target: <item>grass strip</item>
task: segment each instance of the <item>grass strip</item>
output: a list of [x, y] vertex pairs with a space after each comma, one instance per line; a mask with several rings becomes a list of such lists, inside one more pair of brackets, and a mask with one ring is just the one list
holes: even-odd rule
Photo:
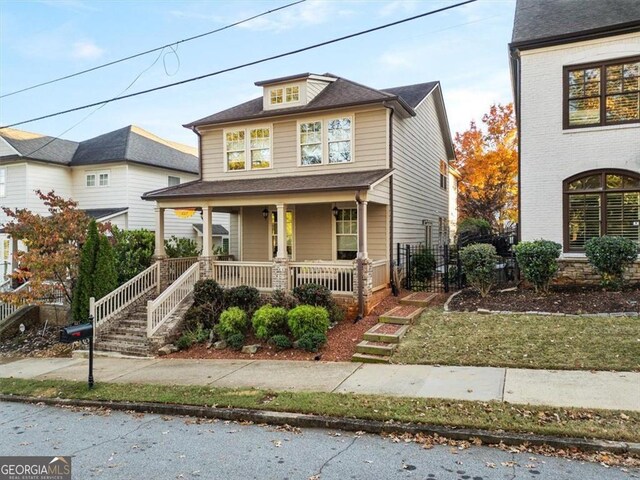
[[640, 412], [587, 409], [542, 407], [494, 402], [479, 402], [353, 394], [309, 392], [278, 392], [254, 389], [230, 389], [195, 386], [101, 383], [89, 391], [85, 382], [0, 378], [0, 393], [36, 397], [113, 401], [145, 402], [254, 409], [384, 421], [391, 421], [452, 427], [514, 432], [554, 436], [635, 442], [640, 442]]
[[425, 312], [403, 339], [392, 358], [393, 363], [506, 367], [519, 368], [550, 369], [640, 371], [640, 323], [637, 317], [562, 317], [554, 316], [485, 314], [458, 312], [445, 314], [440, 310], [431, 309]]

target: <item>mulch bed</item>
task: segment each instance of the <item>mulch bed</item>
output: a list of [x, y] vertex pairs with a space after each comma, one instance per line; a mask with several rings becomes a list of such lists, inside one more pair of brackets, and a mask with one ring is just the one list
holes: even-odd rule
[[380, 324], [380, 326], [376, 329], [376, 333], [379, 334], [383, 334], [390, 335], [394, 334], [399, 330], [405, 326], [403, 325], [398, 325], [394, 324], [384, 323], [385, 324]]
[[404, 305], [406, 306], [401, 306], [393, 311], [390, 315], [390, 316], [395, 317], [407, 317], [416, 312], [416, 310], [420, 309], [421, 307], [410, 305]]
[[[376, 324], [380, 315], [399, 305], [399, 300], [413, 292], [403, 291], [399, 297], [390, 296], [384, 299], [370, 314], [356, 323], [349, 321], [341, 322], [328, 331], [327, 344], [316, 353], [308, 352], [298, 349], [293, 349], [278, 351], [272, 346], [248, 336], [245, 345], [258, 344], [263, 345], [256, 354], [248, 355], [228, 348], [223, 350], [207, 349], [205, 344], [199, 344], [185, 350], [167, 356], [167, 358], [208, 359], [260, 359], [283, 360], [311, 360], [334, 361], [350, 361], [352, 356], [356, 351], [356, 345], [363, 340], [364, 333]], [[439, 296], [436, 300], [440, 303], [444, 302], [445, 296]], [[416, 307], [408, 307], [414, 311]]]
[[610, 292], [595, 288], [562, 288], [558, 287], [552, 290], [548, 295], [538, 294], [532, 289], [520, 288], [514, 291], [492, 292], [484, 299], [476, 292], [470, 289], [464, 290], [452, 299], [449, 305], [450, 310], [461, 311], [475, 311], [479, 309], [485, 309], [499, 311], [526, 312], [530, 311], [571, 314], [585, 314], [631, 312], [640, 312], [640, 288], [628, 289], [621, 292]]
[[57, 327], [49, 327], [43, 332], [41, 328], [37, 329], [29, 329], [25, 333], [12, 338], [0, 341], [0, 357], [70, 357], [73, 349], [78, 347], [74, 344], [63, 344], [59, 343], [59, 333]]

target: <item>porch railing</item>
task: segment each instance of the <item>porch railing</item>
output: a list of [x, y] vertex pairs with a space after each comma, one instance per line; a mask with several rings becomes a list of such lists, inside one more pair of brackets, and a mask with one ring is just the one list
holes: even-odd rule
[[[17, 311], [25, 306], [24, 304], [16, 304], [10, 303], [0, 302], [0, 321], [4, 320]], [[13, 293], [19, 293], [24, 290], [29, 290], [30, 286], [29, 282], [26, 282], [19, 287], [14, 290], [13, 289]]]
[[214, 260], [211, 264], [212, 266], [212, 276], [222, 287], [234, 287], [244, 285], [249, 285], [263, 291], [268, 291], [272, 290], [272, 276], [273, 262], [219, 262]]
[[177, 279], [189, 268], [198, 261], [198, 257], [181, 257], [179, 258], [169, 258], [165, 259], [167, 271], [167, 279], [168, 283], [173, 283]]
[[193, 292], [194, 285], [200, 278], [200, 267], [198, 263], [194, 263], [159, 296], [154, 300], [147, 301], [147, 337], [151, 337], [170, 317], [184, 300]]
[[153, 289], [158, 285], [160, 264], [157, 262], [119, 287], [98, 300], [92, 297], [90, 299], [90, 314], [94, 319], [94, 330], [99, 327], [114, 316]]
[[289, 265], [289, 284], [291, 289], [304, 284], [313, 283], [325, 286], [333, 293], [337, 293], [341, 294], [353, 292], [353, 282], [355, 271], [355, 267], [351, 262], [347, 263], [337, 263], [325, 262], [321, 263], [299, 262], [291, 262]]
[[6, 292], [11, 290], [12, 279], [10, 278], [7, 279], [3, 281], [0, 281], [0, 292]]
[[381, 289], [385, 288], [389, 283], [389, 264], [387, 260], [372, 261], [372, 289], [374, 292]]

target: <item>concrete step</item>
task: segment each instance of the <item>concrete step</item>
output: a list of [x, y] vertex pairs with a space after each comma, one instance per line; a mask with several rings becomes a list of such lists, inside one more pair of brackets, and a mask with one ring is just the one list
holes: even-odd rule
[[389, 363], [389, 356], [383, 356], [366, 354], [360, 353], [355, 353], [352, 357], [351, 362], [374, 363]]
[[144, 337], [110, 333], [99, 335], [98, 340], [99, 343], [106, 342], [117, 342], [125, 344], [138, 345], [148, 345], [148, 341], [146, 335]]
[[411, 305], [401, 305], [396, 307], [380, 316], [378, 320], [381, 323], [388, 323], [406, 325], [411, 324], [422, 312], [424, 308], [409, 306]]
[[436, 297], [436, 293], [424, 292], [415, 292], [401, 299], [400, 302], [401, 305], [412, 305], [421, 307], [425, 307], [429, 305], [434, 298]]
[[383, 323], [378, 323], [366, 332], [365, 333], [363, 338], [368, 341], [395, 344], [399, 343], [401, 338], [405, 335], [409, 328], [409, 325], [402, 325]]
[[386, 356], [390, 356], [393, 352], [397, 346], [397, 344], [386, 343], [380, 342], [371, 342], [366, 340], [362, 340], [356, 347], [356, 351], [359, 353], [379, 355]]
[[109, 335], [116, 335], [136, 337], [141, 337], [146, 338], [147, 331], [145, 326], [141, 328], [136, 326], [135, 328], [118, 325], [106, 331], [99, 336], [103, 337]]
[[125, 346], [118, 344], [104, 343], [96, 346], [97, 351], [102, 352], [112, 352], [119, 353], [123, 355], [133, 356], [140, 357], [150, 357], [150, 352], [148, 348]]

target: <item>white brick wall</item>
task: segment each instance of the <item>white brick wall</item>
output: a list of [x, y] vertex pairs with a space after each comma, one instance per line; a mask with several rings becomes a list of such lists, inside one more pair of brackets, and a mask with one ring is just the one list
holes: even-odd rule
[[603, 168], [617, 168], [640, 172], [640, 124], [563, 130], [562, 106], [563, 102], [563, 66], [625, 57], [640, 54], [640, 32], [608, 38], [525, 51], [521, 53], [521, 229], [523, 241], [543, 238], [562, 243], [563, 236], [562, 213], [562, 183], [564, 179], [584, 171]]

